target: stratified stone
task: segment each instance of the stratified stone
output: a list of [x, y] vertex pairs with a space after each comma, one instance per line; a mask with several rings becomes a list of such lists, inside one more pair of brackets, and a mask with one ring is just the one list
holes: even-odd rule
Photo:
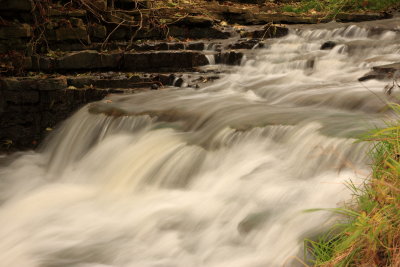
[[193, 27], [173, 25], [169, 27], [169, 36], [170, 36], [178, 38], [201, 39], [226, 39], [230, 37], [230, 33], [225, 31], [222, 28], [214, 26], [215, 27], [202, 28], [204, 27]]
[[65, 27], [59, 28], [55, 30], [55, 37], [57, 41], [76, 40], [83, 40], [87, 41], [88, 40], [88, 36], [87, 32], [86, 27], [82, 26], [80, 27], [75, 27], [69, 28]]
[[86, 16], [87, 13], [86, 10], [81, 9], [71, 10], [61, 10], [50, 8], [47, 15], [50, 16], [56, 17], [58, 16], [75, 17], [82, 17]]
[[96, 51], [88, 50], [86, 51], [82, 51], [70, 53], [62, 57], [55, 59], [56, 62], [55, 67], [56, 70], [79, 70], [102, 69], [107, 69], [118, 68], [120, 64], [122, 57], [122, 53], [101, 53]]
[[124, 61], [124, 68], [128, 70], [135, 71], [146, 71], [153, 70], [160, 71], [158, 70], [167, 71], [186, 70], [190, 70], [195, 67], [206, 65], [209, 63], [206, 57], [203, 53], [192, 51], [161, 51], [159, 52], [131, 53], [125, 54]]
[[31, 27], [27, 24], [22, 24], [14, 23], [14, 24], [2, 26], [0, 28], [0, 39], [4, 39], [23, 38], [27, 38], [32, 36], [32, 31]]
[[37, 84], [34, 79], [30, 78], [24, 78], [10, 77], [6, 77], [1, 79], [0, 80], [0, 87], [2, 90], [13, 91], [36, 90], [37, 90]]
[[189, 27], [211, 27], [213, 24], [214, 20], [208, 17], [204, 16], [187, 16], [182, 19], [174, 23], [174, 25], [185, 25]]
[[28, 90], [4, 90], [3, 92], [3, 96], [6, 103], [19, 104], [34, 104], [39, 102], [39, 93], [38, 91]]
[[67, 88], [67, 80], [65, 76], [58, 76], [60, 77], [48, 78], [38, 80], [37, 85], [38, 90], [41, 91], [46, 91], [63, 90]]
[[241, 33], [241, 37], [252, 38], [264, 39], [269, 38], [277, 38], [281, 37], [286, 36], [289, 32], [288, 28], [281, 26], [270, 24], [267, 25], [261, 29], [252, 29], [248, 30], [244, 29]]
[[31, 1], [29, 0], [2, 0], [0, 3], [0, 10], [7, 10], [18, 11], [31, 11], [32, 9]]
[[337, 21], [344, 22], [360, 22], [365, 21], [378, 20], [392, 17], [392, 15], [387, 13], [374, 13], [368, 12], [370, 13], [340, 13], [335, 16], [335, 20]]
[[35, 91], [48, 90], [46, 91], [53, 90], [64, 90], [67, 86], [67, 81], [66, 77], [62, 76], [56, 77], [8, 77], [0, 79], [0, 84], [2, 89], [7, 92], [15, 91], [24, 92]]

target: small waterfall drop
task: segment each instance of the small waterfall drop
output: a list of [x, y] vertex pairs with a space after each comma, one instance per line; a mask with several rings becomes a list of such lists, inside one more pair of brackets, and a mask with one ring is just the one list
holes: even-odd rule
[[[234, 267], [277, 266], [301, 266], [295, 257], [302, 258], [302, 239], [313, 236], [329, 226], [333, 215], [326, 212], [304, 213], [307, 208], [333, 208], [351, 197], [344, 183], [350, 179], [360, 185], [368, 174], [367, 144], [355, 142], [357, 137], [369, 129], [381, 125], [384, 114], [384, 82], [370, 81], [361, 84], [356, 80], [373, 66], [400, 60], [400, 38], [397, 32], [385, 32], [372, 38], [368, 30], [355, 26], [326, 30], [293, 30], [285, 38], [268, 40], [268, 48], [254, 50], [254, 56], [247, 58], [238, 69], [203, 89], [179, 88], [144, 92], [131, 95], [112, 95], [106, 100], [87, 105], [62, 124], [37, 152], [22, 153], [11, 158], [0, 158], [0, 262], [5, 266], [42, 267], [197, 266], [230, 266]], [[338, 45], [331, 50], [320, 50], [322, 43], [334, 40]]]

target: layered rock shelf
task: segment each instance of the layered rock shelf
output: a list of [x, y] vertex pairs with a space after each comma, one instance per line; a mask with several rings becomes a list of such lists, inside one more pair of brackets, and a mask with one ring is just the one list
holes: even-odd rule
[[[235, 6], [221, 5], [214, 1], [208, 2], [207, 8], [192, 9], [186, 6], [182, 8], [170, 7], [157, 8], [158, 18], [153, 10], [155, 1], [108, 0], [94, 0], [87, 3], [90, 8], [73, 4], [81, 1], [62, 1], [58, 3], [49, 2], [47, 6], [42, 2], [27, 0], [2, 0], [0, 6], [0, 119], [0, 152], [34, 148], [58, 123], [66, 118], [74, 111], [88, 102], [99, 100], [111, 93], [132, 93], [144, 90], [159, 90], [169, 86], [199, 88], [216, 79], [236, 65], [240, 65], [244, 56], [251, 58], [253, 49], [268, 46], [268, 39], [283, 37], [289, 33], [288, 27], [276, 23], [313, 23], [329, 21], [326, 17], [318, 15], [302, 16], [292, 14], [274, 13], [260, 6], [255, 5], [239, 8]], [[337, 14], [337, 20], [342, 21], [370, 20], [384, 18], [387, 14]]]

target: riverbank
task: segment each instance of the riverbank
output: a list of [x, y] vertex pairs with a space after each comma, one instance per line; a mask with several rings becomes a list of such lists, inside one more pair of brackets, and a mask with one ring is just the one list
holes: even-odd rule
[[[306, 245], [314, 266], [400, 266], [400, 238], [399, 227], [400, 217], [399, 213], [400, 205], [400, 169], [399, 159], [400, 149], [399, 145], [400, 135], [400, 127], [397, 123], [384, 129], [377, 130], [363, 140], [374, 143], [370, 153], [372, 160], [372, 168], [371, 177], [361, 185], [349, 182], [349, 187], [354, 195], [353, 200], [345, 206], [333, 211], [343, 215], [342, 219], [326, 234], [322, 236], [316, 241], [307, 240]], [[392, 108], [399, 114], [400, 106], [393, 103]]]

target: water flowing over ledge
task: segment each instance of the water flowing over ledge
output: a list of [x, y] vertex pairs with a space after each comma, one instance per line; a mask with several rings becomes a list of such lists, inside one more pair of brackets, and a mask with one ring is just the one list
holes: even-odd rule
[[[330, 214], [306, 214], [301, 212], [307, 208], [333, 207], [350, 197], [343, 183], [350, 178], [358, 182], [368, 174], [365, 144], [354, 143], [358, 135], [380, 123], [385, 116], [382, 89], [386, 83], [372, 80], [361, 84], [356, 80], [372, 66], [400, 60], [399, 33], [388, 31], [372, 37], [369, 31], [355, 26], [328, 30], [292, 30], [287, 37], [268, 41], [268, 46], [253, 53], [232, 73], [202, 90], [176, 88], [121, 96], [113, 95], [102, 101], [89, 104], [70, 118], [51, 136], [37, 153], [26, 153], [10, 158], [2, 158], [3, 165], [0, 169], [0, 260], [4, 266], [80, 266], [283, 266], [298, 266], [293, 257], [302, 255], [302, 238], [315, 234], [329, 226]], [[322, 43], [333, 40], [338, 44], [331, 50], [320, 50]]]

